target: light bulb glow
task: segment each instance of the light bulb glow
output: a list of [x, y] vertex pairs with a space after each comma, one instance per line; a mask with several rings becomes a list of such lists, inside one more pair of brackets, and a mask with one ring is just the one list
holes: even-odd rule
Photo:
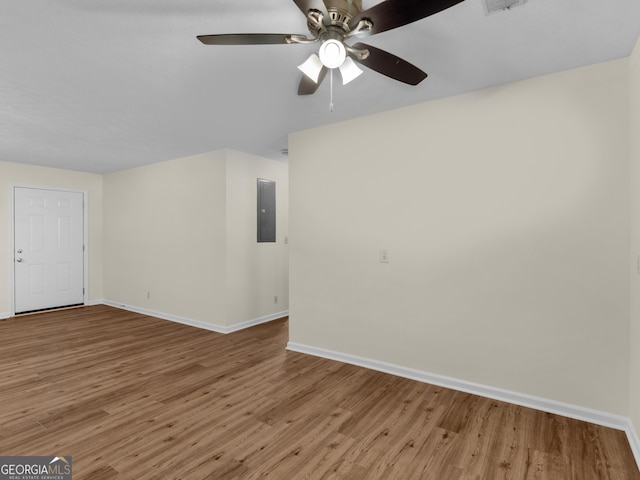
[[343, 44], [337, 40], [333, 39], [329, 39], [322, 44], [319, 50], [319, 57], [323, 65], [328, 68], [332, 69], [340, 67], [345, 62], [346, 56], [346, 50]]

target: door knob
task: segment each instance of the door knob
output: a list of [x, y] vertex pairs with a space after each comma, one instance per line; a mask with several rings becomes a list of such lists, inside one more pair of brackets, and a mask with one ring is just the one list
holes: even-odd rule
[[19, 263], [22, 263], [24, 261], [23, 258], [19, 258], [15, 260]]

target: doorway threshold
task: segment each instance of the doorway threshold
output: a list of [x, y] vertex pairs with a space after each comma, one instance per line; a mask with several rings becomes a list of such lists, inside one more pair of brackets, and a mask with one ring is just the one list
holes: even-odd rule
[[14, 317], [19, 317], [31, 315], [41, 313], [60, 310], [80, 308], [86, 306], [83, 302], [82, 304], [78, 304], [68, 305], [56, 307], [50, 307], [22, 312], [16, 312]]

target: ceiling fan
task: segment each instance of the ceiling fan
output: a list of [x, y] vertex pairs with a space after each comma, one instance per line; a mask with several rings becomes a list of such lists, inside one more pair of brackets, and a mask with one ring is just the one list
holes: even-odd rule
[[411, 85], [416, 85], [426, 78], [427, 74], [417, 67], [393, 54], [360, 42], [350, 45], [345, 42], [353, 37], [361, 38], [397, 28], [437, 13], [460, 3], [465, 0], [386, 0], [362, 12], [362, 0], [292, 0], [306, 17], [310, 35], [265, 33], [201, 35], [197, 37], [203, 44], [211, 45], [307, 44], [321, 42], [318, 54], [312, 54], [299, 68], [304, 74], [300, 82], [298, 90], [299, 95], [313, 94], [318, 88], [328, 71], [338, 68], [345, 84], [351, 81], [362, 73], [358, 63], [398, 81]]

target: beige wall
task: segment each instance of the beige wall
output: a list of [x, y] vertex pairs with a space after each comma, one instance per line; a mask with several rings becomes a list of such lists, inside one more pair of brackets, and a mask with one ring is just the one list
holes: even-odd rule
[[640, 38], [630, 59], [630, 97], [631, 167], [631, 265], [631, 285], [630, 345], [631, 351], [630, 387], [630, 400], [631, 410], [630, 415], [637, 432], [640, 432], [640, 272], [638, 264], [640, 260]]
[[[288, 310], [288, 246], [284, 243], [288, 233], [288, 167], [286, 163], [269, 160], [260, 157], [229, 150], [227, 154], [227, 248], [226, 252], [227, 268], [227, 319], [229, 325]], [[257, 181], [258, 177], [276, 182], [276, 243], [257, 243]]]
[[12, 313], [12, 304], [11, 297], [12, 293], [11, 264], [13, 257], [11, 236], [12, 228], [12, 189], [13, 185], [86, 191], [88, 207], [88, 264], [89, 275], [88, 284], [89, 288], [88, 301], [99, 301], [103, 295], [102, 250], [102, 176], [98, 175], [58, 169], [40, 167], [0, 161], [0, 228], [0, 262], [0, 317], [5, 317]]
[[[105, 297], [108, 301], [190, 320], [224, 326], [252, 320], [288, 308], [286, 293], [286, 265], [282, 258], [281, 240], [277, 249], [256, 246], [255, 175], [277, 177], [282, 206], [286, 206], [286, 165], [226, 150], [222, 150], [105, 175]], [[280, 212], [282, 226], [286, 225], [286, 208]], [[274, 295], [279, 295], [279, 304], [272, 303]]]
[[225, 246], [225, 217], [226, 213], [225, 160], [224, 151], [219, 151], [155, 164], [105, 175], [104, 180], [105, 202], [105, 300], [215, 324], [224, 324]]
[[[5, 273], [0, 276], [0, 318], [11, 315], [11, 188], [14, 184], [88, 191], [89, 302], [107, 301], [216, 325], [228, 326], [285, 311], [288, 307], [288, 252], [284, 241], [288, 226], [288, 184], [286, 164], [229, 150], [222, 150], [110, 174], [106, 176], [4, 162], [0, 162], [0, 187], [5, 193], [0, 196], [0, 221], [6, 226], [0, 232], [0, 271]], [[278, 208], [277, 243], [259, 245], [256, 240], [256, 181], [258, 177], [277, 181]]]
[[[629, 206], [628, 60], [619, 60], [453, 97], [290, 135], [291, 291], [290, 341], [627, 416], [629, 395], [628, 286]], [[379, 249], [389, 249], [391, 263], [379, 264]]]

